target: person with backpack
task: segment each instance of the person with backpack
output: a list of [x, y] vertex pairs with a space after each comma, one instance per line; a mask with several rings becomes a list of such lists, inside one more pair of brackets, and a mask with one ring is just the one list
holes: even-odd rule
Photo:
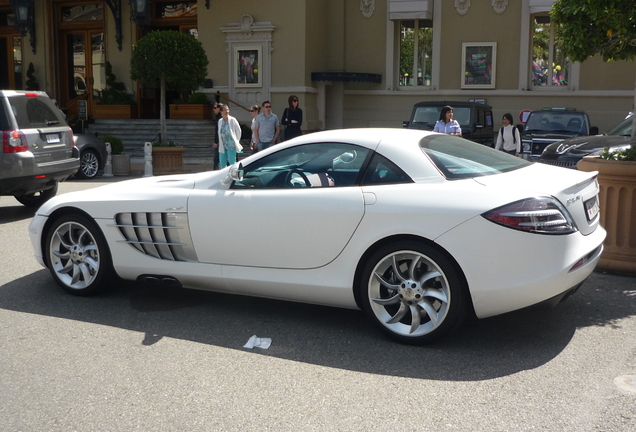
[[500, 150], [515, 156], [519, 156], [521, 149], [521, 138], [518, 129], [513, 124], [513, 117], [509, 112], [503, 115], [502, 121], [504, 125], [500, 130], [498, 134], [495, 146], [495, 150]]

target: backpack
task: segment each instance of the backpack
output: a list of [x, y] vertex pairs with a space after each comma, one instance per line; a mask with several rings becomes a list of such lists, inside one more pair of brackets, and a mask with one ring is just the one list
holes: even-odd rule
[[[523, 126], [518, 124], [513, 127], [519, 131], [519, 135], [521, 135], [521, 131], [523, 130]], [[516, 134], [513, 130], [513, 143], [516, 144]], [[502, 141], [503, 139], [503, 131], [504, 127], [503, 126], [500, 130], [500, 134], [502, 137]]]

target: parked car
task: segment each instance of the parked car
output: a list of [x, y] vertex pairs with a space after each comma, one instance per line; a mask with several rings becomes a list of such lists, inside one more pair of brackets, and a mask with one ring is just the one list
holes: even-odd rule
[[524, 128], [521, 134], [522, 144], [522, 157], [528, 159], [536, 160], [548, 145], [571, 138], [598, 134], [598, 127], [590, 125], [589, 117], [585, 112], [570, 108], [545, 108], [539, 111], [533, 111], [529, 114]]
[[67, 124], [62, 113], [57, 109], [45, 92], [0, 90], [0, 126], [2, 130], [2, 151], [0, 155], [0, 195], [10, 195], [26, 206], [38, 207], [56, 194], [59, 182], [63, 181], [76, 172], [79, 166], [79, 153], [73, 142], [72, 130]]
[[483, 144], [494, 147], [494, 135], [492, 107], [485, 104], [474, 102], [444, 101], [428, 101], [415, 104], [413, 108], [410, 120], [403, 122], [403, 127], [413, 129], [432, 131], [439, 118], [441, 110], [444, 106], [449, 105], [454, 108], [454, 118], [460, 125], [462, 129], [462, 137]]
[[629, 148], [630, 144], [633, 121], [633, 116], [631, 113], [628, 117], [602, 135], [587, 136], [565, 140], [561, 142], [551, 144], [547, 146], [539, 159], [539, 162], [568, 168], [576, 168], [579, 160], [586, 156], [600, 155], [604, 150], [605, 147], [609, 147], [612, 152]]
[[[113, 275], [133, 281], [288, 300], [364, 310], [372, 322], [388, 335], [404, 343], [427, 343], [456, 328], [467, 314], [483, 318], [541, 303], [555, 304], [577, 289], [593, 270], [603, 249], [605, 231], [599, 224], [598, 186], [595, 174], [533, 163], [458, 137], [422, 131], [371, 128], [327, 131], [304, 135], [252, 155], [222, 171], [144, 178], [120, 182], [85, 191], [67, 193], [53, 199], [39, 209], [28, 229], [37, 260], [49, 269], [54, 280], [70, 294], [91, 295], [113, 286]], [[532, 257], [532, 266], [519, 266], [519, 253]]]
[[88, 179], [95, 178], [99, 172], [103, 170], [107, 157], [106, 145], [104, 140], [91, 134], [84, 133], [74, 135], [75, 144], [80, 152], [80, 167], [75, 176], [76, 177], [84, 179]]

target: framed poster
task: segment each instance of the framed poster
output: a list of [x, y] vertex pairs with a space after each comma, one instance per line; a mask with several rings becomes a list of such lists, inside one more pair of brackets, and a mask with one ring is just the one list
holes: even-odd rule
[[234, 71], [235, 87], [262, 87], [262, 83], [260, 69], [260, 65], [262, 57], [262, 47], [258, 46], [243, 46], [234, 48]]
[[473, 88], [482, 89], [495, 88], [496, 68], [496, 54], [497, 42], [482, 42], [478, 43], [462, 43], [462, 77], [461, 88]]

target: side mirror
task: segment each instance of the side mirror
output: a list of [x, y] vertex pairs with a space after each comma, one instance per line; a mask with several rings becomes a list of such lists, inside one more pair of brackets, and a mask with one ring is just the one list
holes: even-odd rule
[[228, 173], [227, 177], [221, 183], [225, 185], [235, 182], [239, 182], [243, 180], [244, 170], [243, 172], [243, 167], [241, 161], [231, 166]]
[[353, 151], [346, 152], [333, 159], [333, 164], [341, 163], [348, 164], [354, 161], [357, 157], [357, 153], [355, 150], [351, 150]]
[[410, 122], [408, 121], [403, 121], [402, 127], [403, 126], [404, 128], [408, 128]]
[[598, 135], [599, 133], [599, 128], [596, 126], [591, 126], [589, 132], [590, 135]]

